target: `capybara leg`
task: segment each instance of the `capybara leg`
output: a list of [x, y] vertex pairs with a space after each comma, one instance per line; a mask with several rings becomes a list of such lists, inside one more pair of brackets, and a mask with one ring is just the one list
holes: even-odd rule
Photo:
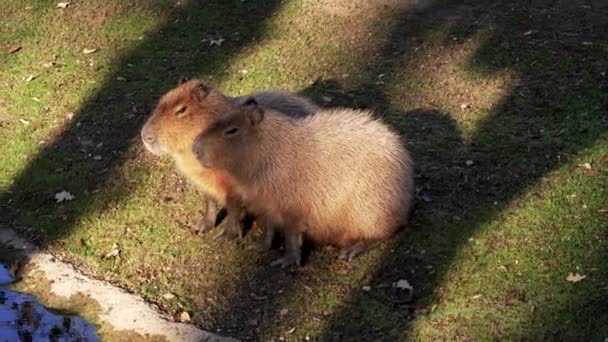
[[345, 259], [350, 261], [358, 255], [364, 251], [372, 247], [376, 242], [365, 241], [361, 241], [356, 243], [349, 246], [344, 247], [340, 250], [339, 259]]
[[199, 233], [203, 233], [215, 227], [218, 213], [218, 207], [216, 201], [207, 196], [206, 201], [206, 211], [204, 216], [200, 218], [198, 222], [196, 223], [195, 228]]
[[285, 253], [283, 257], [272, 262], [271, 265], [272, 267], [277, 266], [281, 266], [281, 268], [285, 268], [292, 265], [301, 266], [301, 249], [303, 241], [303, 234], [299, 232], [293, 232], [287, 233], [286, 231], [285, 236]]
[[226, 220], [223, 231], [217, 237], [223, 240], [230, 240], [234, 239], [238, 237], [242, 237], [244, 230], [244, 223], [247, 213], [239, 197], [231, 197], [227, 199], [226, 207], [227, 213]]

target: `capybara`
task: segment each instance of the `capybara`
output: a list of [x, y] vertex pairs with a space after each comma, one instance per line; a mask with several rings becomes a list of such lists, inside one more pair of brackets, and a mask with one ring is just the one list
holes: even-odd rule
[[[231, 182], [227, 174], [219, 170], [212, 170], [204, 167], [197, 161], [192, 152], [192, 147], [195, 137], [206, 129], [213, 121], [231, 111], [233, 107], [240, 104], [247, 98], [255, 98], [262, 108], [275, 110], [297, 119], [316, 112], [319, 108], [306, 98], [282, 91], [266, 91], [254, 93], [246, 97], [230, 97], [223, 94], [212, 86], [200, 80], [182, 79], [177, 87], [166, 93], [161, 99], [142, 129], [141, 138], [147, 150], [158, 156], [168, 156], [174, 160], [178, 169], [206, 195], [206, 214], [196, 224], [197, 230], [204, 231], [215, 226], [218, 212], [218, 204], [225, 205], [226, 195], [230, 189]], [[242, 234], [241, 218], [228, 212], [227, 221], [222, 236], [229, 239]]]
[[254, 98], [249, 98], [198, 136], [192, 150], [204, 168], [226, 172], [233, 181], [233, 198], [258, 217], [262, 217], [268, 229], [278, 229], [286, 234], [286, 256], [272, 263], [283, 267], [300, 263], [300, 252], [303, 236], [317, 243], [333, 244], [342, 247], [341, 256], [350, 259], [376, 242], [386, 239], [407, 223], [414, 188], [412, 160], [399, 135], [368, 111], [339, 108], [318, 110], [314, 115], [299, 119], [293, 119], [275, 110], [263, 108]]

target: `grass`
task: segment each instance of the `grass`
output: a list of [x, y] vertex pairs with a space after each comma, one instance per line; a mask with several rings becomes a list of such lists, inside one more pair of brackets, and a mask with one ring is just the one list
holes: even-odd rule
[[[0, 41], [3, 91], [0, 95], [0, 187], [2, 222], [91, 273], [140, 294], [172, 316], [189, 310], [196, 324], [213, 331], [252, 340], [317, 338], [323, 340], [452, 340], [497, 339], [602, 340], [608, 337], [608, 270], [606, 266], [608, 222], [608, 151], [606, 9], [597, 2], [441, 1], [416, 9], [366, 5], [362, 2], [294, 1], [128, 2], [80, 1], [62, 10], [49, 1], [0, 2], [2, 8]], [[410, 227], [388, 243], [348, 264], [338, 261], [332, 248], [315, 247], [303, 270], [279, 271], [266, 265], [278, 252], [260, 254], [243, 250], [253, 237], [232, 243], [218, 243], [209, 236], [191, 236], [187, 229], [203, 211], [201, 196], [168, 162], [148, 155], [139, 142], [138, 131], [157, 98], [183, 74], [209, 79], [230, 95], [267, 88], [282, 88], [310, 95], [320, 104], [374, 108], [408, 139], [415, 162], [419, 199], [415, 204]], [[414, 300], [405, 304], [391, 284], [405, 278], [414, 286]], [[75, 200], [58, 204], [52, 198], [61, 189], [75, 194]], [[120, 259], [102, 258], [116, 242], [121, 247]], [[587, 276], [579, 283], [565, 281], [570, 272]], [[219, 47], [210, 47], [207, 40], [222, 37], [227, 40]], [[94, 54], [83, 54], [83, 48], [98, 48]], [[170, 291], [176, 299], [162, 297]]]

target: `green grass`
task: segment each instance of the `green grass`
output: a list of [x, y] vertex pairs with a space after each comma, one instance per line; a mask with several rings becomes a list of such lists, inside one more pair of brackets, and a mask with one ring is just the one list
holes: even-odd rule
[[[172, 316], [187, 309], [200, 327], [245, 339], [266, 340], [281, 336], [295, 341], [307, 336], [324, 340], [457, 340], [486, 339], [602, 340], [608, 337], [608, 270], [606, 266], [608, 226], [608, 101], [606, 8], [594, 3], [484, 1], [480, 3], [444, 0], [417, 10], [364, 6], [360, 11], [342, 1], [192, 1], [182, 6], [170, 1], [75, 1], [65, 10], [48, 1], [4, 1], [1, 5], [0, 58], [2, 91], [0, 95], [0, 203], [2, 223], [94, 274], [142, 295]], [[254, 237], [231, 243], [216, 242], [209, 235], [192, 236], [187, 229], [203, 211], [201, 195], [166, 161], [152, 157], [142, 148], [137, 132], [160, 94], [172, 87], [181, 74], [205, 78], [232, 95], [261, 89], [282, 88], [310, 95], [321, 104], [373, 108], [407, 138], [416, 164], [416, 185], [429, 201], [416, 200], [410, 226], [388, 243], [348, 264], [339, 261], [332, 248], [315, 247], [303, 270], [280, 271], [266, 266], [279, 252], [260, 254], [243, 249]], [[405, 278], [414, 286], [414, 301], [403, 304], [392, 283]], [[75, 194], [75, 200], [58, 204], [52, 198], [61, 189]], [[102, 258], [116, 242], [122, 251], [119, 259]], [[587, 275], [579, 284], [565, 281], [570, 272]], [[222, 47], [211, 47], [203, 39], [225, 37]], [[84, 55], [83, 48], [98, 48], [94, 54]], [[175, 293], [176, 299], [164, 299], [166, 292]]]

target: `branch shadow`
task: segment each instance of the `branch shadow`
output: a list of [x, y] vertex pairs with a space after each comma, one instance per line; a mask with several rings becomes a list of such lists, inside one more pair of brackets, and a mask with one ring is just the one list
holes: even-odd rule
[[[470, 238], [549, 172], [558, 168], [578, 153], [594, 145], [608, 130], [606, 78], [600, 75], [607, 67], [601, 47], [585, 48], [583, 41], [589, 46], [608, 39], [605, 20], [608, 7], [599, 3], [578, 1], [568, 4], [552, 1], [515, 2], [490, 1], [470, 6], [460, 22], [451, 22], [446, 40], [471, 36], [480, 30], [479, 23], [491, 28], [491, 34], [476, 51], [467, 67], [471, 73], [494, 73], [504, 69], [516, 70], [521, 76], [520, 81], [482, 122], [469, 139], [464, 139], [453, 119], [441, 111], [425, 108], [403, 113], [390, 109], [390, 99], [380, 96], [382, 89], [375, 89], [372, 105], [387, 110], [387, 120], [411, 141], [411, 149], [417, 168], [417, 187], [431, 194], [432, 202], [418, 200], [410, 227], [390, 244], [372, 276], [365, 280], [375, 288], [390, 287], [393, 282], [403, 278], [408, 279], [417, 292], [415, 300], [404, 305], [391, 289], [372, 294], [355, 290], [341, 308], [325, 325], [321, 340], [389, 340], [412, 337], [412, 323], [428, 314], [434, 304], [444, 299], [441, 283], [447, 279], [468, 282], [468, 277], [451, 268], [457, 254]], [[598, 283], [579, 291], [562, 294], [569, 306], [560, 309], [560, 301], [544, 303], [539, 313], [521, 326], [521, 331], [495, 332], [518, 338], [556, 338], [605, 337], [607, 306]], [[401, 22], [392, 34], [391, 41], [400, 41], [400, 37], [418, 34], [407, 27], [413, 24]], [[600, 261], [606, 250], [580, 261], [605, 273], [607, 269]], [[522, 21], [531, 17], [531, 26], [540, 28], [531, 40], [523, 28]], [[516, 305], [533, 306], [532, 293], [524, 293]], [[462, 11], [458, 3], [447, 6], [448, 13]], [[447, 320], [458, 326], [463, 320], [456, 314]], [[390, 65], [377, 73], [390, 72], [398, 65]], [[392, 56], [391, 46], [385, 52], [385, 56]], [[464, 164], [467, 159], [475, 162], [469, 167]], [[369, 84], [359, 90], [367, 93]]]

